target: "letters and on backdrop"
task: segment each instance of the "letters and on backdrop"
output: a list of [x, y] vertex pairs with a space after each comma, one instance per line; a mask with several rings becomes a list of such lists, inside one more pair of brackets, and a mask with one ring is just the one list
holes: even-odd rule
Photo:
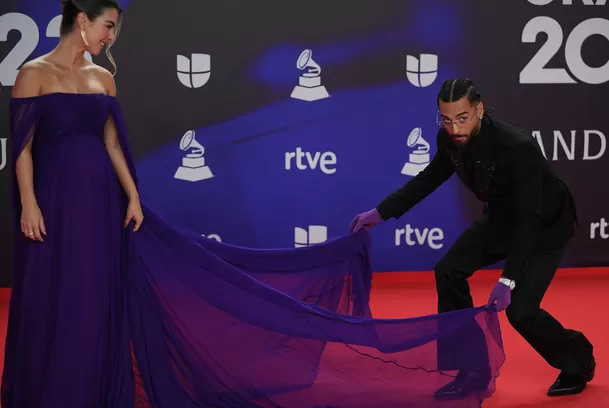
[[[372, 207], [423, 169], [436, 152], [436, 95], [441, 81], [458, 75], [472, 78], [481, 89], [487, 107], [492, 107], [500, 118], [531, 130], [559, 175], [568, 183], [576, 199], [581, 227], [571, 245], [563, 266], [589, 266], [609, 263], [609, 194], [605, 177], [609, 174], [607, 100], [609, 93], [609, 2], [605, 0], [508, 0], [498, 1], [410, 0], [312, 0], [299, 4], [277, 0], [230, 2], [191, 0], [122, 0], [126, 19], [113, 53], [118, 65], [118, 97], [124, 109], [142, 186], [142, 200], [167, 219], [215, 240], [253, 247], [298, 247], [318, 243], [345, 232], [353, 216]], [[60, 0], [2, 0], [0, 7], [0, 167], [0, 285], [11, 285], [10, 152], [8, 101], [20, 65], [52, 49], [59, 39]], [[483, 208], [455, 177], [399, 220], [390, 220], [373, 230], [373, 267], [375, 271], [429, 270]], [[94, 60], [112, 70], [104, 54]]]

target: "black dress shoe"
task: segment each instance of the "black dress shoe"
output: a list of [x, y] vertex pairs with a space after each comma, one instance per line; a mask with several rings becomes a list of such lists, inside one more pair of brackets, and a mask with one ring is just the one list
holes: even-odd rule
[[587, 384], [586, 380], [583, 376], [579, 375], [575, 375], [565, 372], [561, 372], [556, 380], [549, 389], [547, 395], [551, 397], [557, 396], [561, 396], [572, 395], [580, 393], [585, 390]]
[[594, 358], [593, 356], [589, 364], [585, 367], [586, 373], [586, 374], [585, 378], [586, 382], [590, 382], [593, 380], [595, 373], [596, 363]]
[[439, 400], [451, 400], [460, 399], [468, 396], [473, 392], [481, 392], [486, 390], [490, 381], [490, 375], [480, 375], [479, 373], [471, 372], [459, 372], [456, 379], [442, 387], [435, 392], [435, 398]]
[[561, 372], [555, 382], [548, 390], [548, 396], [562, 396], [578, 394], [584, 391], [587, 385], [587, 383], [593, 380], [595, 373], [596, 363], [593, 356], [588, 364], [584, 368], [587, 372], [583, 375], [576, 375], [565, 372]]

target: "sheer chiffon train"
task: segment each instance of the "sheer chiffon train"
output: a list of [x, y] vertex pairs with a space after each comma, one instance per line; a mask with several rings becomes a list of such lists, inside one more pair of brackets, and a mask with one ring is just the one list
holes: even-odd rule
[[[137, 177], [118, 100], [105, 94], [55, 94], [11, 100], [12, 166], [33, 136], [34, 180], [36, 195], [48, 232], [43, 244], [26, 239], [20, 232], [21, 207], [15, 178], [13, 183], [15, 214], [15, 276], [11, 300], [2, 389], [3, 408], [87, 407], [124, 408], [136, 406], [166, 408], [217, 407], [237, 408], [246, 407], [477, 407], [494, 392], [496, 378], [505, 358], [496, 311], [480, 307], [444, 314], [401, 319], [374, 319], [369, 306], [371, 285], [370, 236], [364, 231], [339, 237], [311, 247], [292, 249], [249, 249], [211, 240], [167, 222], [142, 203], [145, 219], [139, 232], [122, 227], [127, 202], [104, 145], [103, 132], [107, 119], [112, 118], [132, 176]], [[458, 371], [437, 370], [438, 341], [450, 342], [450, 353], [459, 356], [460, 368], [491, 373], [490, 381], [477, 391], [457, 401], [435, 401], [434, 390], [453, 380]], [[469, 343], [467, 333], [483, 332], [484, 344]]]

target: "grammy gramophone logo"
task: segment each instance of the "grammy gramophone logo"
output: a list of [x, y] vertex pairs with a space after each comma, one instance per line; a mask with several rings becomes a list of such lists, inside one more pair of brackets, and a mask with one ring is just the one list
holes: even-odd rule
[[321, 82], [321, 67], [312, 59], [312, 52], [310, 49], [306, 49], [300, 54], [296, 65], [299, 70], [303, 72], [299, 78], [299, 84], [294, 89], [291, 95], [292, 98], [307, 101], [313, 101], [330, 97], [328, 92]]
[[430, 161], [430, 145], [422, 136], [422, 129], [418, 127], [412, 130], [407, 139], [407, 146], [412, 150], [409, 156], [409, 160], [404, 165], [400, 174], [408, 175], [414, 177], [421, 171], [426, 168]]
[[205, 180], [213, 177], [214, 176], [210, 168], [205, 165], [205, 159], [203, 156], [205, 151], [204, 147], [195, 140], [195, 133], [192, 129], [185, 133], [180, 142], [180, 149], [187, 153], [182, 159], [182, 164], [177, 170], [174, 176], [175, 179], [194, 182]]

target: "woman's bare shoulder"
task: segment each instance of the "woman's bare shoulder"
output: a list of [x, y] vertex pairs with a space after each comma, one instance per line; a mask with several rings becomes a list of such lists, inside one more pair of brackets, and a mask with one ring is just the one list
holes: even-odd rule
[[12, 96], [17, 98], [22, 97], [30, 97], [39, 96], [46, 76], [49, 68], [47, 63], [43, 57], [39, 57], [24, 64], [20, 69], [12, 90]]
[[95, 76], [98, 81], [103, 84], [104, 87], [107, 94], [112, 96], [116, 96], [116, 86], [114, 78], [112, 74], [105, 68], [101, 66], [91, 62], [89, 62], [86, 68], [92, 72]]

